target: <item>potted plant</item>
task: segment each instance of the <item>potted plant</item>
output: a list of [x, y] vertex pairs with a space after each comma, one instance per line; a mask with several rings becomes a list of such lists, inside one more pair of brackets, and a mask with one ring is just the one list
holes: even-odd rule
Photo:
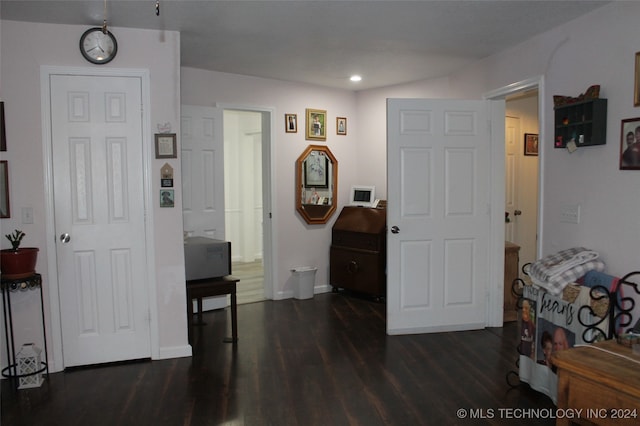
[[17, 229], [11, 234], [4, 235], [10, 242], [13, 248], [0, 250], [0, 265], [2, 278], [7, 279], [16, 279], [25, 278], [35, 274], [35, 266], [39, 249], [34, 247], [24, 248], [20, 248], [21, 243], [26, 234], [22, 231]]

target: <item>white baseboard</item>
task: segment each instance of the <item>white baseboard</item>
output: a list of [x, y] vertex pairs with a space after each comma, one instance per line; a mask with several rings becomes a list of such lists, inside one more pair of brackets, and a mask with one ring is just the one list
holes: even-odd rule
[[175, 358], [186, 357], [192, 357], [192, 349], [191, 345], [183, 345], [185, 346], [162, 347], [160, 348], [158, 360]]

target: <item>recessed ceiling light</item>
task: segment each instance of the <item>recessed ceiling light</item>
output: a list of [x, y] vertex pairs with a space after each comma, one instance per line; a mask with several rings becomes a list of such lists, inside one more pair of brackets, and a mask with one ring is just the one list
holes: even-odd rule
[[362, 80], [362, 77], [359, 75], [352, 75], [350, 78], [351, 81], [354, 82], [358, 82]]

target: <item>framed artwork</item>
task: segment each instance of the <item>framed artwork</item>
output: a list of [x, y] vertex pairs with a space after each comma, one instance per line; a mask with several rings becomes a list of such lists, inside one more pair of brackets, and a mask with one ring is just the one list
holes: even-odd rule
[[285, 114], [285, 129], [286, 133], [297, 133], [297, 114]]
[[539, 143], [538, 138], [538, 134], [526, 133], [524, 135], [524, 155], [529, 156], [538, 156], [538, 149]]
[[640, 170], [640, 117], [635, 118], [625, 119], [621, 121], [621, 132], [620, 155], [620, 170]]
[[635, 64], [634, 83], [635, 81], [634, 88], [634, 106], [640, 106], [640, 52], [635, 53]]
[[9, 195], [8, 170], [8, 163], [5, 159], [0, 162], [0, 218], [10, 218]]
[[304, 184], [305, 188], [313, 187], [314, 188], [328, 188], [328, 158], [323, 151], [312, 151], [304, 161]]
[[345, 117], [337, 117], [336, 120], [336, 129], [337, 135], [347, 135], [347, 118]]
[[4, 102], [0, 100], [0, 151], [7, 151], [6, 140], [5, 117], [4, 110]]
[[174, 190], [172, 189], [161, 189], [160, 192], [160, 207], [174, 207]]
[[177, 158], [176, 135], [175, 133], [163, 133], [159, 134], [155, 134], [155, 153], [157, 159], [164, 158]]
[[326, 141], [326, 110], [306, 109], [306, 140], [319, 140]]

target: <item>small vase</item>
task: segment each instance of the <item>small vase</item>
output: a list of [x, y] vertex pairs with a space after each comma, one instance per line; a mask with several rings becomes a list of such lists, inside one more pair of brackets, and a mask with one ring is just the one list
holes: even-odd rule
[[28, 277], [35, 274], [35, 268], [37, 260], [38, 248], [20, 248], [16, 251], [9, 249], [0, 250], [0, 263], [2, 278], [5, 279], [19, 279]]

